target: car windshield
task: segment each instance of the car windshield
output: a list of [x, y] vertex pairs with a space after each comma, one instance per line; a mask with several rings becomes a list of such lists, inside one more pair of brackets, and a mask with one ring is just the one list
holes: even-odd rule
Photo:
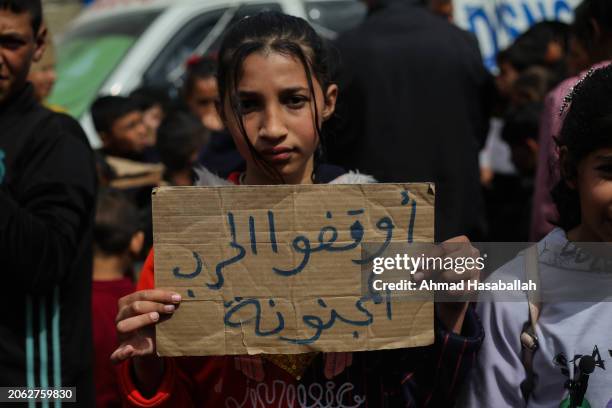
[[162, 10], [156, 10], [109, 17], [85, 24], [69, 31], [58, 45], [57, 75], [58, 79], [48, 103], [65, 109], [77, 118], [88, 108], [103, 84], [115, 67], [142, 33], [147, 29]]

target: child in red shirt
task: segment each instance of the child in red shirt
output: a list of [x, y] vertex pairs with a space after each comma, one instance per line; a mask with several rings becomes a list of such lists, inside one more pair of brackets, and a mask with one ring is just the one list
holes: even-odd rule
[[95, 358], [94, 363], [94, 378], [96, 389], [96, 407], [120, 407], [121, 401], [116, 368], [110, 363], [110, 355], [118, 345], [115, 327], [118, 300], [134, 291], [134, 285], [131, 271], [134, 257], [138, 255], [142, 248], [144, 237], [138, 222], [139, 217], [136, 209], [119, 191], [102, 191], [98, 198], [94, 234], [94, 261], [93, 272], [92, 315]]

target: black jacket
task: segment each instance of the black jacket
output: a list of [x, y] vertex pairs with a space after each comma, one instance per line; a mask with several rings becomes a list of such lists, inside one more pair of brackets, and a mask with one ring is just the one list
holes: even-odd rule
[[93, 406], [91, 315], [92, 233], [93, 229], [96, 185], [93, 155], [85, 135], [77, 122], [65, 115], [54, 113], [40, 106], [34, 99], [32, 87], [28, 85], [22, 92], [0, 108], [0, 274], [4, 290], [0, 302], [3, 312], [0, 318], [0, 386], [77, 387], [78, 406]]
[[339, 77], [338, 116], [341, 122], [340, 130], [328, 137], [328, 154], [330, 161], [349, 169], [356, 169], [372, 175], [380, 182], [436, 182], [436, 239], [441, 240], [461, 234], [468, 234], [475, 240], [481, 227], [483, 209], [479, 178], [478, 153], [486, 136], [488, 121], [485, 97], [491, 83], [490, 76], [483, 65], [477, 43], [472, 36], [410, 1], [388, 1], [370, 14], [359, 27], [342, 35], [336, 43], [342, 62]]

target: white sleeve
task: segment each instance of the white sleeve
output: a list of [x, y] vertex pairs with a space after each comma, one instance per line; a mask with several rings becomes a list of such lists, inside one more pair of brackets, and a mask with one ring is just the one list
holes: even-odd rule
[[[520, 336], [524, 323], [529, 320], [528, 302], [521, 292], [515, 302], [506, 301], [502, 302], [488, 301], [479, 303], [476, 310], [482, 322], [485, 335], [483, 343], [470, 376], [467, 380], [465, 389], [460, 398], [458, 407], [526, 407], [520, 386], [527, 376], [521, 357], [522, 351]], [[524, 257], [516, 257], [507, 267], [511, 270], [509, 278], [517, 273], [524, 261]], [[500, 271], [496, 271], [489, 280], [504, 276], [509, 277]]]

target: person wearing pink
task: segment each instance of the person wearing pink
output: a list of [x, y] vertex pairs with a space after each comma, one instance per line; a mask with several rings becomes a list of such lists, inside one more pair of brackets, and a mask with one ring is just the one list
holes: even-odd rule
[[558, 217], [557, 210], [552, 201], [550, 191], [559, 179], [558, 169], [555, 165], [557, 158], [555, 138], [559, 133], [563, 122], [565, 112], [562, 113], [565, 98], [571, 91], [574, 85], [591, 69], [600, 68], [609, 64], [612, 57], [612, 3], [605, 0], [585, 0], [575, 9], [575, 20], [572, 26], [572, 40], [569, 65], [577, 75], [567, 79], [550, 92], [546, 97], [540, 126], [538, 168], [536, 174], [530, 232], [530, 241], [539, 241], [554, 228], [553, 223]]

